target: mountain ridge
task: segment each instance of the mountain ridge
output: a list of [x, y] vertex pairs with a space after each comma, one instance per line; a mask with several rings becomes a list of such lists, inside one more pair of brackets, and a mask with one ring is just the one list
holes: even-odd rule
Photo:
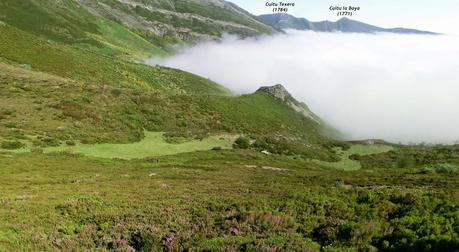
[[344, 17], [334, 22], [326, 20], [327, 21], [312, 22], [305, 18], [300, 18], [284, 13], [276, 13], [272, 14], [259, 15], [260, 19], [267, 24], [279, 29], [287, 29], [308, 30], [320, 32], [333, 32], [338, 31], [348, 33], [369, 33], [384, 32], [404, 34], [415, 34], [438, 35], [439, 33], [399, 27], [395, 28], [384, 28], [364, 23]]
[[134, 30], [139, 30], [159, 36], [167, 35], [175, 37], [184, 42], [192, 42], [201, 40], [218, 39], [222, 33], [236, 34], [244, 37], [276, 32], [273, 28], [259, 21], [257, 17], [251, 14], [234, 4], [226, 1], [220, 0], [195, 1], [191, 0], [163, 0], [159, 1], [121, 0], [112, 1], [78, 0], [79, 4], [93, 13], [109, 19], [114, 20]]

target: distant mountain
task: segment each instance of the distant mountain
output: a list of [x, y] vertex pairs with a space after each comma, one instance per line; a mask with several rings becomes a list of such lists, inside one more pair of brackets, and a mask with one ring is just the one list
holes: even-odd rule
[[382, 28], [346, 18], [342, 18], [336, 22], [328, 21], [312, 22], [304, 18], [298, 18], [288, 14], [280, 13], [273, 14], [267, 14], [258, 16], [260, 19], [267, 24], [279, 29], [286, 29], [309, 30], [321, 32], [331, 32], [336, 31], [354, 33], [364, 33], [387, 32], [391, 33], [414, 34], [427, 34], [434, 35], [438, 33], [404, 28]]

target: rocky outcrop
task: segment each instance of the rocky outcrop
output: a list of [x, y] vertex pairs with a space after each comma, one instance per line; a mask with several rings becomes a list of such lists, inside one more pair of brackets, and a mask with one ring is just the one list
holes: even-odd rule
[[287, 99], [292, 97], [288, 91], [280, 84], [277, 84], [273, 86], [263, 86], [258, 89], [257, 92], [264, 92], [269, 94], [283, 101], [286, 101]]
[[277, 84], [273, 86], [263, 86], [258, 89], [257, 92], [263, 92], [273, 96], [273, 97], [282, 101], [294, 110], [298, 112], [311, 119], [319, 124], [321, 124], [321, 119], [312, 112], [305, 103], [297, 101], [285, 88], [282, 84]]
[[138, 32], [142, 37], [144, 34], [147, 40], [153, 36], [169, 39], [176, 38], [188, 42], [194, 42], [220, 39], [222, 35], [227, 33], [237, 35], [241, 37], [257, 36], [263, 34], [269, 34], [277, 32], [274, 28], [262, 22], [256, 17], [235, 5], [229, 2], [222, 0], [185, 0], [178, 2], [170, 0], [158, 0], [154, 1], [134, 0], [116, 0], [108, 1], [86, 0], [76, 0], [80, 5], [84, 7], [93, 14], [115, 21]]

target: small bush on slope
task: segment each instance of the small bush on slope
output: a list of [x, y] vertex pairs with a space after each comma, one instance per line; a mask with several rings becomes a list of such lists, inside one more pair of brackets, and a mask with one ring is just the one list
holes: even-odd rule
[[234, 143], [234, 147], [236, 148], [243, 149], [248, 149], [250, 146], [250, 139], [246, 137], [242, 136], [238, 138], [237, 138]]
[[24, 144], [18, 141], [3, 141], [2, 143], [1, 141], [0, 147], [4, 149], [10, 150], [14, 150], [19, 149], [25, 146]]

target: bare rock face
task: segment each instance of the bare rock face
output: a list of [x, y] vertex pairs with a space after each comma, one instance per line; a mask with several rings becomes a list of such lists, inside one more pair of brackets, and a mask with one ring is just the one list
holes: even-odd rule
[[313, 120], [314, 121], [319, 124], [321, 123], [321, 119], [312, 112], [305, 103], [297, 101], [285, 88], [282, 84], [277, 84], [273, 86], [265, 86], [261, 87], [256, 91], [259, 92], [263, 92], [268, 94], [282, 101], [294, 110]]
[[215, 40], [221, 39], [221, 34], [234, 34], [243, 37], [257, 36], [263, 34], [271, 34], [279, 32], [269, 25], [262, 22], [257, 18], [236, 5], [224, 0], [183, 0], [179, 1], [173, 0], [113, 0], [109, 1], [87, 0], [74, 0], [94, 15], [101, 16], [118, 22], [129, 28], [164, 38], [177, 38], [183, 41], [192, 42]]
[[292, 97], [288, 91], [280, 84], [277, 84], [273, 86], [265, 86], [261, 87], [256, 91], [258, 92], [259, 91], [267, 93], [283, 101], [285, 101], [289, 98], [293, 98]]

